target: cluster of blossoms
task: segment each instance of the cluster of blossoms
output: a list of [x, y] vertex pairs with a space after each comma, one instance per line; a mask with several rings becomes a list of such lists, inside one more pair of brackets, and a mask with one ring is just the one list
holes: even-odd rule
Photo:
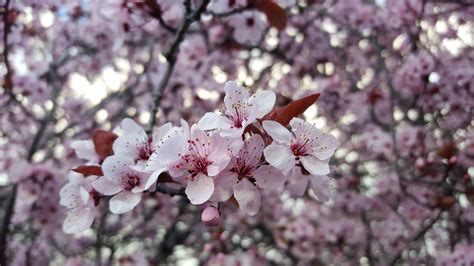
[[[116, 265], [206, 264], [251, 265], [472, 265], [474, 230], [474, 68], [473, 53], [474, 1], [465, 0], [171, 0], [61, 0], [4, 0], [0, 5], [0, 54], [0, 265]], [[228, 79], [256, 90], [256, 94], [232, 91], [241, 89], [233, 83], [223, 86]], [[322, 134], [306, 121], [315, 122], [317, 127], [337, 137], [337, 151], [332, 136]], [[223, 105], [221, 114], [214, 110]]]
[[[88, 164], [76, 169], [70, 174], [69, 181], [61, 191], [61, 204], [70, 209], [63, 227], [66, 233], [80, 232], [90, 227], [96, 213], [95, 209], [102, 197], [111, 196], [109, 206], [111, 213], [122, 214], [130, 211], [140, 203], [143, 193], [156, 190], [159, 183], [173, 183], [173, 186], [185, 186], [184, 191], [191, 204], [197, 205], [207, 203], [211, 206], [203, 212], [203, 221], [213, 225], [220, 215], [213, 206], [217, 206], [233, 197], [242, 211], [250, 215], [258, 214], [261, 203], [261, 190], [282, 190], [286, 182], [288, 190], [296, 195], [303, 195], [310, 180], [311, 188], [318, 200], [328, 201], [332, 190], [330, 177], [329, 160], [336, 150], [337, 144], [334, 136], [322, 132], [312, 124], [296, 117], [290, 120], [291, 131], [280, 123], [272, 120], [266, 120], [266, 116], [273, 110], [276, 98], [275, 93], [271, 91], [259, 91], [252, 95], [245, 89], [232, 80], [225, 83], [224, 111], [220, 114], [207, 112], [197, 123], [190, 126], [183, 119], [180, 126], [173, 126], [169, 123], [162, 125], [149, 137], [144, 129], [127, 117], [121, 124], [121, 135], [112, 139], [110, 155], [98, 161], [93, 141], [84, 140], [71, 143], [77, 155], [84, 159], [88, 160]], [[89, 167], [104, 174], [93, 175]], [[100, 168], [96, 165], [100, 161]]]

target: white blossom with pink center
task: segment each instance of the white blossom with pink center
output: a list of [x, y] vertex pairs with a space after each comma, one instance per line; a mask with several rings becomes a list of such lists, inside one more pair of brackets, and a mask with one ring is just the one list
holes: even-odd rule
[[270, 112], [274, 106], [276, 97], [274, 92], [270, 91], [259, 91], [250, 96], [249, 92], [239, 85], [234, 81], [228, 81], [225, 85], [225, 96], [224, 101], [226, 109], [223, 113], [223, 115], [209, 112], [202, 117], [198, 123], [198, 127], [203, 130], [220, 129], [220, 134], [224, 137], [241, 137], [244, 132], [246, 127]]
[[158, 128], [154, 133], [152, 138], [148, 137], [144, 129], [131, 119], [127, 118], [122, 121], [121, 126], [123, 134], [114, 141], [113, 148], [114, 154], [132, 158], [137, 164], [137, 166], [133, 168], [139, 170], [143, 168], [146, 162], [152, 154], [154, 150], [154, 148], [172, 127], [171, 123], [167, 123]]
[[60, 190], [60, 204], [68, 208], [69, 210], [66, 218], [63, 224], [63, 231], [69, 234], [81, 232], [91, 227], [95, 214], [97, 211], [97, 205], [99, 204], [100, 194], [92, 187], [91, 183], [99, 177], [95, 176], [91, 176], [85, 177], [79, 173], [71, 172], [68, 177], [69, 182]]
[[234, 28], [233, 37], [237, 42], [245, 44], [258, 44], [262, 40], [263, 34], [267, 25], [267, 22], [265, 17], [262, 13], [254, 11], [246, 11], [239, 14], [234, 15], [229, 18], [229, 24]]
[[217, 132], [209, 133], [204, 132], [195, 125], [193, 125], [190, 130], [187, 123], [183, 121], [181, 127], [172, 129], [159, 146], [148, 162], [146, 170], [153, 171], [149, 182], [154, 182], [162, 172], [168, 171], [171, 176], [177, 178], [181, 178], [187, 185], [185, 192], [192, 204], [201, 204], [207, 201], [214, 191], [214, 182], [213, 178], [217, 175], [226, 167], [230, 160], [230, 155], [233, 150], [238, 150], [239, 142], [232, 139], [222, 137]]
[[305, 192], [308, 182], [311, 181], [311, 186], [317, 198], [327, 202], [331, 185], [330, 179], [326, 176], [330, 171], [328, 163], [330, 158], [334, 153], [337, 147], [337, 143], [335, 137], [331, 135], [323, 133], [310, 123], [298, 118], [293, 118], [290, 122], [291, 132], [279, 123], [272, 121], [264, 121], [262, 124], [267, 133], [272, 137], [273, 143], [265, 148], [264, 153], [266, 159], [270, 164], [286, 173], [291, 173], [291, 177], [289, 180], [289, 189], [295, 194], [301, 195]]
[[213, 201], [227, 201], [233, 194], [239, 204], [241, 210], [250, 215], [254, 215], [259, 211], [261, 199], [260, 193], [260, 189], [277, 189], [285, 183], [286, 179], [285, 175], [278, 169], [270, 165], [263, 164], [262, 155], [265, 146], [263, 140], [260, 135], [253, 135], [247, 139], [237, 155], [233, 157], [225, 170], [215, 179], [216, 188], [211, 199]]
[[111, 212], [117, 214], [125, 213], [133, 209], [141, 201], [142, 192], [147, 188], [145, 187], [149, 175], [145, 173], [137, 171], [131, 168], [134, 164], [134, 162], [132, 158], [121, 155], [113, 155], [105, 159], [102, 168], [104, 175], [92, 183], [93, 187], [99, 192], [105, 195], [114, 195], [111, 199], [109, 204]]

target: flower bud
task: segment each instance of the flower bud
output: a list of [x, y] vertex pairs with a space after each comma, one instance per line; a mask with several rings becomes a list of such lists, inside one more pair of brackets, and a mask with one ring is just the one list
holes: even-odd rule
[[214, 207], [213, 206], [209, 206], [205, 208], [202, 213], [201, 218], [205, 226], [215, 226], [219, 225], [220, 221], [220, 214], [218, 210]]

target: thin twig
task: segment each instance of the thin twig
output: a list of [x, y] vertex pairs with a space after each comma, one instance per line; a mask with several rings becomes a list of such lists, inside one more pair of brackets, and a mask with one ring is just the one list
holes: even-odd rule
[[150, 118], [147, 129], [147, 133], [151, 133], [156, 123], [156, 114], [158, 110], [160, 100], [173, 72], [175, 65], [180, 44], [181, 44], [187, 31], [193, 22], [200, 19], [201, 14], [203, 13], [207, 6], [210, 0], [204, 0], [198, 8], [192, 13], [187, 15], [181, 24], [177, 32], [173, 41], [167, 50], [164, 55], [167, 61], [165, 72], [158, 86], [154, 90], [152, 94], [152, 98], [153, 100], [151, 113]]

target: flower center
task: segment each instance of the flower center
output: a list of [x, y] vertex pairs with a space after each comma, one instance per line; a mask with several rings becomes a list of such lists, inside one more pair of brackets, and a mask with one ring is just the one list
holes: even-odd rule
[[148, 160], [151, 155], [152, 155], [153, 151], [152, 147], [151, 146], [151, 139], [149, 139], [146, 144], [142, 145], [139, 149], [138, 154], [138, 159], [141, 160]]
[[308, 154], [307, 148], [307, 144], [311, 141], [307, 138], [303, 138], [299, 139], [295, 139], [292, 143], [290, 147], [293, 153], [296, 157], [305, 156]]
[[135, 175], [131, 174], [133, 175], [128, 175], [124, 177], [123, 176], [122, 182], [124, 189], [129, 191], [133, 189], [134, 187], [139, 186], [141, 182], [141, 178], [139, 176]]
[[208, 174], [207, 170], [208, 166], [214, 163], [209, 159], [208, 155], [210, 151], [210, 147], [211, 143], [209, 142], [205, 143], [196, 138], [197, 139], [188, 140], [189, 146], [189, 153], [180, 157], [187, 165], [188, 171], [191, 175], [190, 176], [191, 180], [194, 180], [196, 176], [200, 173], [207, 175]]

